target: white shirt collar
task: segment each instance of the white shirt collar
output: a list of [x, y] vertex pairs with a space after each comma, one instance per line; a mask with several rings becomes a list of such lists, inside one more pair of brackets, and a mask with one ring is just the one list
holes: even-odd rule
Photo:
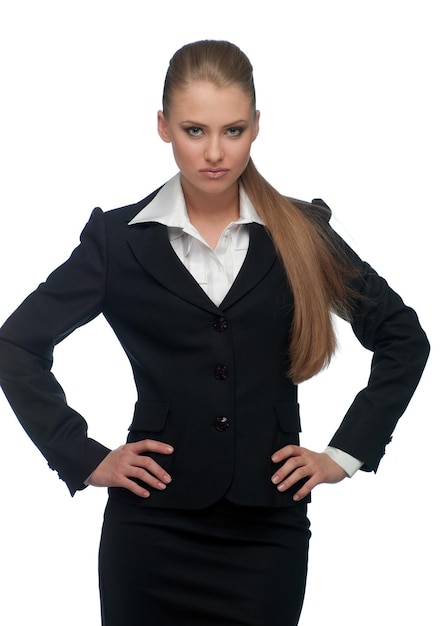
[[[180, 180], [180, 172], [173, 176], [160, 190], [152, 201], [141, 210], [128, 224], [131, 225], [148, 222], [157, 222], [165, 225], [169, 227], [181, 229], [182, 231], [191, 227], [187, 211]], [[239, 190], [240, 212], [240, 217], [234, 224], [247, 224], [252, 222], [263, 224], [254, 207], [247, 195], [242, 185], [240, 185]]]

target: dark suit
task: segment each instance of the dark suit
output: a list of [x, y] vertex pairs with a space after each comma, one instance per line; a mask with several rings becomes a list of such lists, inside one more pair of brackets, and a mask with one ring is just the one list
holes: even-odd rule
[[[173, 445], [176, 453], [158, 459], [174, 478], [167, 491], [153, 493], [146, 506], [200, 508], [219, 500], [225, 494], [234, 503], [265, 506], [290, 505], [291, 493], [281, 494], [271, 483], [273, 451], [289, 443], [298, 443], [300, 427], [295, 387], [286, 376], [288, 337], [292, 313], [292, 298], [284, 273], [265, 228], [253, 223], [250, 227], [250, 246], [243, 267], [220, 307], [215, 306], [187, 271], [170, 246], [165, 226], [155, 223], [128, 225], [129, 221], [153, 198], [156, 192], [140, 203], [105, 213], [96, 208], [73, 255], [27, 298], [0, 330], [0, 379], [6, 394], [27, 432], [62, 479], [66, 481], [72, 494], [83, 487], [83, 482], [108, 452], [107, 448], [87, 437], [84, 418], [66, 405], [64, 394], [50, 371], [53, 345], [102, 312], [114, 330], [131, 362], [139, 395], [128, 439], [157, 438]], [[360, 342], [375, 353], [369, 385], [357, 396], [330, 444], [364, 461], [366, 470], [376, 470], [396, 423], [411, 398], [428, 356], [428, 343], [415, 315], [373, 270], [346, 247], [352, 262], [363, 271], [353, 285], [363, 294], [354, 306], [353, 329]], [[112, 489], [113, 495], [130, 500], [137, 498], [125, 490]]]

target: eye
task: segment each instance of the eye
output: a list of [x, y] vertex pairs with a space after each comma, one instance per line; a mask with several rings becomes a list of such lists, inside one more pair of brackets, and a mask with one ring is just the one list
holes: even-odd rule
[[202, 133], [202, 129], [198, 127], [190, 127], [185, 129], [188, 134], [193, 137], [199, 137]]
[[232, 127], [227, 129], [227, 133], [232, 137], [239, 137], [242, 133], [244, 129], [240, 127]]

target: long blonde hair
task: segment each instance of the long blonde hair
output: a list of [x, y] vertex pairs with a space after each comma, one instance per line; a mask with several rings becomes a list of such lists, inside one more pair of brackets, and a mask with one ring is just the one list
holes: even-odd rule
[[[282, 195], [261, 176], [251, 158], [240, 180], [245, 190], [268, 230], [284, 267], [294, 299], [294, 315], [290, 335], [290, 366], [289, 375], [294, 382], [301, 382], [313, 376], [329, 363], [336, 347], [336, 340], [331, 313], [335, 312], [349, 318], [351, 292], [346, 279], [350, 271], [325, 228], [326, 218], [322, 219], [322, 211], [310, 204], [289, 199]], [[206, 40], [188, 44], [177, 51], [171, 60], [166, 77], [163, 94], [163, 112], [168, 115], [174, 93], [195, 81], [207, 81], [218, 87], [238, 86], [250, 98], [255, 116], [256, 104], [252, 65], [246, 55], [236, 46], [226, 41]]]

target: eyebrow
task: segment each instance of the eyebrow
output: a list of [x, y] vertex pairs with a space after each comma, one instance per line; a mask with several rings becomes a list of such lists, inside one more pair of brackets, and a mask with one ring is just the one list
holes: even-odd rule
[[[190, 120], [185, 120], [180, 122], [180, 124], [187, 125], [204, 128], [208, 128], [208, 125], [201, 122], [198, 122]], [[224, 124], [221, 128], [228, 128], [236, 126], [243, 124], [248, 124], [248, 120], [242, 119], [229, 123]]]

